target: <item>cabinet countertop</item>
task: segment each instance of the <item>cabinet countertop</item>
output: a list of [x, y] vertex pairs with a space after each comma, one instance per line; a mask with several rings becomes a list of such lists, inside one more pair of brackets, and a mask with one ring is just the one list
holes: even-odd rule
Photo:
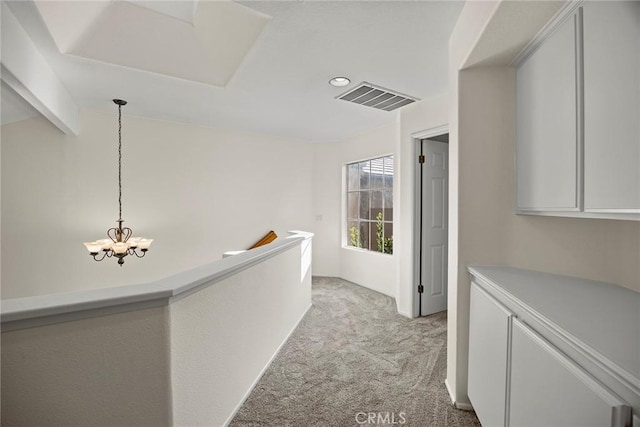
[[491, 267], [470, 266], [469, 270], [472, 276], [476, 278], [480, 285], [488, 285], [516, 304], [563, 333], [578, 340], [581, 344], [595, 351], [634, 377], [633, 382], [638, 383], [640, 379], [640, 293], [614, 284], [508, 267]]

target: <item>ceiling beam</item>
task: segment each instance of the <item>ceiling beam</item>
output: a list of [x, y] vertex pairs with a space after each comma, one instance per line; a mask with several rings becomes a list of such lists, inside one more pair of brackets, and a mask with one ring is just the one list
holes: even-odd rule
[[66, 134], [78, 135], [78, 107], [49, 64], [36, 47], [16, 18], [6, 4], [1, 2], [2, 55], [0, 59], [1, 67], [1, 79], [59, 129]]

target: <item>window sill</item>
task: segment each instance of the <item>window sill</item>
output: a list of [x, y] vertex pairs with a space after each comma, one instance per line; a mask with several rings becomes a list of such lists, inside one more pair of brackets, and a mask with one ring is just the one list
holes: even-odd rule
[[366, 249], [359, 248], [352, 246], [344, 246], [343, 244], [342, 249], [343, 249], [355, 252], [372, 254], [389, 257], [393, 257], [394, 254], [383, 253], [381, 252], [368, 250]]

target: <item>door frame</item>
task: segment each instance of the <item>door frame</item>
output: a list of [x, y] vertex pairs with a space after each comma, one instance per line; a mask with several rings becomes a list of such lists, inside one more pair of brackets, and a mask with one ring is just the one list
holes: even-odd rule
[[[414, 158], [412, 170], [414, 186], [413, 199], [414, 203], [413, 216], [413, 240], [412, 244], [413, 252], [412, 256], [413, 262], [413, 290], [412, 295], [413, 301], [412, 305], [413, 311], [413, 317], [420, 317], [419, 311], [420, 297], [417, 288], [419, 284], [419, 268], [421, 260], [419, 259], [420, 241], [419, 235], [420, 229], [419, 217], [420, 215], [420, 207], [418, 202], [420, 195], [420, 182], [419, 165], [417, 160], [420, 153], [420, 144], [423, 139], [427, 139], [449, 133], [449, 124], [439, 126], [412, 133], [411, 135], [412, 141], [414, 147], [413, 152]], [[449, 198], [446, 203], [450, 204]], [[447, 234], [447, 242], [449, 236]]]

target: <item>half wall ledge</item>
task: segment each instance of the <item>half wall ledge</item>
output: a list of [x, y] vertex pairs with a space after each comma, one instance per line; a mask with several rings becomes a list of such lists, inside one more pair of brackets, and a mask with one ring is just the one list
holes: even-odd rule
[[207, 288], [222, 280], [297, 246], [301, 246], [301, 254], [305, 254], [305, 248], [310, 246], [313, 233], [301, 231], [290, 231], [290, 236], [261, 247], [218, 260], [150, 283], [89, 290], [10, 299], [0, 301], [0, 316], [1, 328], [3, 332], [43, 326], [53, 324], [169, 305], [189, 295]]

